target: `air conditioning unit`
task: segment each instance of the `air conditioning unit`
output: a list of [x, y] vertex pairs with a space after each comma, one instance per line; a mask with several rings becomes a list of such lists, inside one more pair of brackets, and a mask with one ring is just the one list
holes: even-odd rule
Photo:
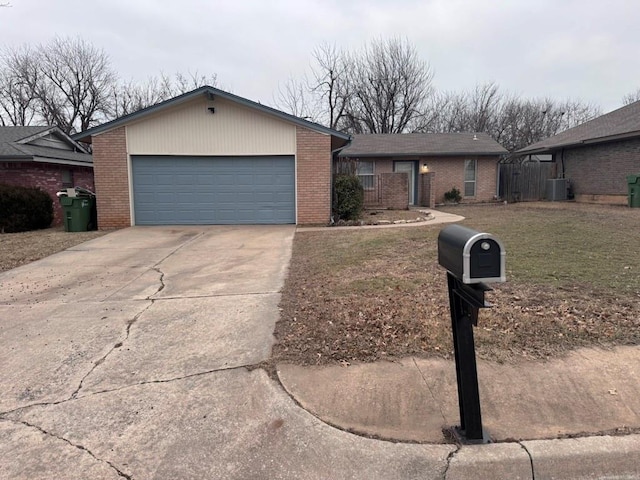
[[552, 201], [563, 201], [567, 200], [567, 179], [548, 179], [546, 183], [546, 196], [547, 200]]

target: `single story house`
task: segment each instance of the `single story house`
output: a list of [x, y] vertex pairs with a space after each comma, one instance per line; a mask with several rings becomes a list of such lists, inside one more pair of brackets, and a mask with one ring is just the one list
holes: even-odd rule
[[519, 150], [515, 153], [526, 155], [550, 154], [557, 167], [557, 178], [569, 179], [574, 196], [577, 201], [615, 204], [626, 204], [628, 189], [626, 176], [640, 173], [640, 100], [618, 109]]
[[135, 225], [190, 224], [327, 224], [331, 215], [331, 169], [333, 152], [347, 144], [350, 136], [215, 88], [205, 86], [77, 134], [74, 139], [92, 144], [99, 228], [119, 228]]
[[464, 202], [481, 202], [495, 200], [497, 193], [497, 166], [501, 156], [509, 152], [485, 133], [409, 133], [405, 134], [370, 134], [354, 135], [351, 143], [338, 153], [340, 161], [354, 161], [365, 190], [365, 205], [370, 207], [399, 208], [415, 205], [430, 207], [443, 202], [445, 193], [455, 188], [459, 190]]
[[92, 157], [85, 148], [72, 139], [56, 126], [0, 126], [0, 183], [28, 187], [38, 187], [49, 194], [53, 199], [54, 213], [53, 225], [61, 225], [63, 220], [62, 211], [55, 193], [62, 189], [75, 186], [79, 186], [93, 191], [94, 187]]

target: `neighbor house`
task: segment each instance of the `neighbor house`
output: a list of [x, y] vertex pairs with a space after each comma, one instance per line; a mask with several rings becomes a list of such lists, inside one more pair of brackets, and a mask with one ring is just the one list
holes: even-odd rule
[[340, 162], [353, 161], [365, 189], [365, 204], [370, 207], [399, 208], [415, 205], [431, 207], [445, 201], [445, 193], [455, 188], [459, 190], [463, 202], [481, 202], [495, 200], [497, 192], [497, 166], [500, 156], [508, 153], [505, 149], [485, 133], [453, 133], [449, 134], [410, 133], [406, 134], [371, 134], [355, 135], [350, 144], [339, 153]]
[[74, 136], [76, 140], [92, 143], [99, 228], [119, 228], [134, 225], [186, 224], [325, 224], [331, 220], [331, 178], [332, 152], [348, 143], [350, 136], [212, 87], [205, 86], [195, 90], [88, 130]]
[[516, 152], [525, 155], [550, 154], [557, 166], [556, 173], [557, 178], [569, 179], [576, 201], [618, 204], [627, 204], [627, 175], [640, 174], [640, 100], [611, 112], [524, 148]]
[[38, 187], [49, 194], [53, 200], [54, 212], [54, 226], [62, 223], [62, 211], [55, 193], [62, 189], [77, 186], [94, 190], [92, 156], [79, 144], [57, 127], [49, 126], [1, 126], [0, 131], [0, 183], [28, 187]]

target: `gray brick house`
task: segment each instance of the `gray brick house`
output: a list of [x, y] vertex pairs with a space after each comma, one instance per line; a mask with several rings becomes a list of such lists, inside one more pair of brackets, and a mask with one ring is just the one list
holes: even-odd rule
[[557, 178], [567, 178], [571, 183], [576, 201], [615, 204], [627, 204], [627, 175], [640, 173], [640, 100], [524, 148], [516, 153], [527, 155], [550, 154], [557, 165]]

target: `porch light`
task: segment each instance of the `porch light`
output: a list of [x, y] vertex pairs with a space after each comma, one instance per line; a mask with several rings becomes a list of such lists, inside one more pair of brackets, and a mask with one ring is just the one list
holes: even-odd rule
[[427, 173], [429, 172], [429, 168], [426, 162], [421, 165], [421, 173]]

